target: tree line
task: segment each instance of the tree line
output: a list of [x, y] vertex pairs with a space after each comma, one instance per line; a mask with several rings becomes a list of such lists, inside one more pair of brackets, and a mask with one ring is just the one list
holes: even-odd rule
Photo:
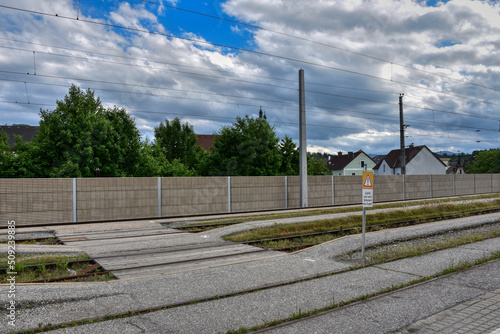
[[[122, 107], [104, 108], [100, 99], [89, 89], [85, 91], [73, 85], [63, 100], [58, 101], [55, 110], [40, 110], [40, 119], [39, 130], [32, 141], [26, 142], [17, 136], [14, 147], [10, 148], [7, 142], [7, 135], [0, 131], [0, 177], [10, 178], [123, 177], [189, 176], [254, 176], [299, 175], [299, 150], [290, 137], [278, 138], [274, 129], [265, 118], [237, 117], [235, 122], [229, 126], [222, 127], [215, 137], [214, 147], [209, 153], [197, 144], [197, 135], [188, 123], [182, 124], [179, 118], [162, 122], [154, 129], [154, 140], [142, 140], [134, 119]], [[308, 174], [313, 175], [329, 174], [325, 161], [319, 157], [308, 155]]]

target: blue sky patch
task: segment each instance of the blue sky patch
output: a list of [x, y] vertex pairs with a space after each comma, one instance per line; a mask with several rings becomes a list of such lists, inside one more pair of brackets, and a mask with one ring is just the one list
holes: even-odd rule
[[452, 40], [443, 40], [436, 44], [436, 47], [441, 48], [453, 46], [461, 43], [457, 42], [456, 42]]
[[450, 1], [451, 0], [428, 0], [430, 1], [426, 1], [427, 6], [432, 7], [437, 7], [439, 3], [446, 3]]

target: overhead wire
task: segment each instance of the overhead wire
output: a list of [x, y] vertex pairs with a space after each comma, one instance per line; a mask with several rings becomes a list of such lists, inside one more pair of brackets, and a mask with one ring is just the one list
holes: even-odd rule
[[[39, 74], [36, 77], [42, 77], [76, 81], [81, 81], [105, 84], [127, 86], [150, 89], [166, 90], [186, 93], [203, 94], [225, 97], [243, 99], [277, 103], [286, 104], [297, 105], [297, 102], [279, 100], [275, 100], [235, 95], [207, 92], [156, 86], [107, 81], [81, 78]], [[322, 94], [328, 95], [364, 101], [374, 102], [392, 105], [397, 105], [397, 103], [393, 103], [340, 95], [327, 93]], [[93, 88], [94, 90], [98, 90], [112, 92], [117, 92], [131, 94], [139, 94], [153, 96], [163, 96], [157, 94], [149, 93], [124, 91], [100, 88]], [[308, 104], [305, 106], [323, 109], [338, 110], [349, 111], [347, 112], [363, 113], [358, 111], [317, 105]], [[460, 115], [482, 119], [497, 119], [491, 117], [479, 115], [460, 113]], [[409, 107], [453, 114], [458, 114], [453, 112], [426, 108], [422, 107], [407, 105]], [[0, 70], [0, 73], [6, 73], [27, 76], [25, 75], [31, 76], [29, 73]], [[217, 102], [212, 100], [194, 99], [204, 102]], [[17, 81], [10, 79], [0, 79], [3, 81]], [[32, 84], [39, 84], [39, 83], [31, 81]], [[19, 82], [27, 82], [24, 80], [19, 80]], [[173, 96], [168, 96], [172, 98], [180, 98]]]
[[437, 93], [476, 101], [500, 106], [500, 104], [498, 104], [487, 101], [471, 98], [451, 93], [442, 92], [425, 87], [404, 82], [396, 81], [395, 80], [369, 74], [327, 65], [317, 63], [310, 61], [302, 60], [284, 56], [276, 55], [258, 51], [216, 43], [206, 41], [192, 38], [176, 36], [176, 35], [150, 31], [146, 29], [132, 28], [109, 23], [102, 22], [83, 19], [78, 20], [72, 17], [55, 14], [3, 5], [0, 5], [0, 8], [4, 8], [24, 12], [46, 16], [87, 23], [113, 28], [126, 30], [177, 39], [207, 45], [236, 50], [253, 54], [290, 61], [343, 72], [380, 80], [393, 82], [403, 85], [421, 89], [433, 91]]
[[149, 0], [140, 0], [143, 2], [152, 4], [190, 13], [224, 21], [260, 30], [265, 31], [300, 40], [323, 46], [364, 57], [383, 62], [389, 64], [394, 65], [424, 73], [437, 76], [443, 78], [462, 83], [496, 91], [500, 91], [499, 89], [459, 79], [433, 72], [416, 68], [417, 67], [402, 64], [389, 60], [344, 48], [295, 35], [290, 34], [267, 28], [230, 19], [219, 17], [221, 16], [212, 15], [167, 4], [156, 2]]
[[[292, 61], [303, 62], [309, 64], [346, 72], [376, 78], [376, 79], [387, 80], [386, 78], [378, 77], [363, 73], [346, 70], [314, 63], [291, 58], [256, 52], [252, 50], [248, 50], [207, 42], [206, 43], [216, 46], [229, 48], [278, 58], [285, 59]], [[440, 94], [444, 94], [494, 105], [500, 105], [492, 102], [481, 100], [444, 92], [432, 90], [425, 87], [418, 86], [407, 83], [390, 80], [393, 82], [421, 89], [427, 89]], [[193, 39], [188, 39], [176, 36], [151, 32], [146, 30], [130, 28], [107, 24], [103, 24], [111, 27], [150, 33], [151, 34], [158, 34], [173, 38], [177, 38], [191, 41], [197, 43], [204, 42]], [[336, 96], [356, 99], [395, 105], [397, 103], [391, 103], [365, 99], [321, 92], [309, 91], [308, 92], [319, 94]], [[0, 5], [1, 7], [25, 11], [42, 15], [56, 16], [61, 18], [72, 19], [72, 18], [44, 13], [27, 10]], [[348, 87], [343, 87], [328, 85], [318, 84], [326, 87], [328, 86], [337, 88], [350, 89], [362, 91], [363, 89]], [[293, 102], [260, 99], [250, 98], [253, 100], [259, 100], [271, 102], [287, 103], [291, 103]], [[410, 107], [435, 111], [442, 112], [442, 111], [428, 108], [416, 107], [418, 106], [404, 105]], [[93, 21], [83, 20], [78, 21], [102, 25], [102, 23]], [[90, 81], [108, 84], [108, 82], [83, 79], [78, 79], [84, 81]], [[479, 116], [468, 114], [459, 114], [465, 116], [483, 118], [483, 116]], [[395, 94], [395, 93], [371, 90], [365, 90], [368, 91], [390, 94]], [[221, 94], [214, 94], [227, 97], [245, 98], [241, 97]], [[192, 93], [209, 94], [211, 93], [192, 91], [185, 91]], [[294, 88], [272, 85], [274, 87], [292, 89]], [[152, 87], [152, 88], [173, 90], [165, 87]], [[272, 78], [269, 79], [288, 81], [292, 82], [292, 80], [287, 80]], [[453, 114], [458, 114], [455, 112], [447, 112]], [[249, 83], [260, 84], [253, 82], [247, 82]], [[66, 79], [73, 80], [70, 78], [63, 78]], [[488, 118], [493, 119], [497, 120], [497, 118]], [[45, 76], [48, 77], [55, 77], [53, 76]], [[453, 108], [442, 106], [451, 109]], [[308, 83], [314, 85], [315, 83]], [[240, 81], [244, 82], [246, 81], [242, 80]]]
[[[257, 82], [237, 79], [224, 77], [220, 77], [203, 74], [159, 68], [153, 67], [153, 69], [158, 70], [168, 71], [176, 73], [186, 74], [233, 81], [264, 86], [283, 89], [296, 90], [296, 88], [288, 87]], [[38, 53], [56, 56], [96, 61], [106, 63], [130, 66], [144, 68], [152, 68], [149, 66], [123, 63], [96, 59], [91, 59], [84, 57], [80, 57], [72, 55], [65, 55], [38, 51]], [[306, 90], [306, 92], [311, 93], [332, 96], [370, 102], [392, 105], [397, 105], [397, 103], [388, 102], [343, 95], [324, 92]], [[481, 115], [446, 111], [437, 109], [415, 106], [406, 104], [406, 107], [440, 112], [452, 114], [458, 114], [464, 116], [483, 118], [487, 118]], [[35, 52], [31, 50], [11, 47], [0, 46], [0, 48], [4, 48], [28, 52]], [[488, 119], [496, 120], [498, 118], [488, 117]], [[353, 89], [355, 88], [339, 87], [346, 89]], [[150, 87], [154, 89], [159, 87]]]

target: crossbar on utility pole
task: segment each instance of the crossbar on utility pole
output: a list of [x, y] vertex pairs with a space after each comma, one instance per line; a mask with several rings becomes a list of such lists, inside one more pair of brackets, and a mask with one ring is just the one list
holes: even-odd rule
[[406, 173], [405, 158], [405, 128], [403, 116], [403, 98], [404, 94], [400, 94], [399, 99], [400, 124], [400, 145], [401, 153], [400, 151], [401, 171], [401, 175], [405, 175]]
[[306, 125], [305, 102], [305, 93], [304, 74], [304, 70], [300, 68], [299, 73], [299, 142], [300, 164], [300, 208], [308, 207], [308, 196], [307, 173], [307, 154], [306, 131]]

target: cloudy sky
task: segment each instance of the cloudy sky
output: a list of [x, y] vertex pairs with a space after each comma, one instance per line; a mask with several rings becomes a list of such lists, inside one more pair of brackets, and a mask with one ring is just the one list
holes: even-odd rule
[[56, 100], [62, 100], [71, 84], [94, 90], [105, 106], [119, 106], [131, 113], [144, 137], [152, 137], [155, 126], [166, 119], [178, 117], [192, 125], [198, 134], [211, 134], [234, 121], [237, 116], [257, 116], [261, 105], [279, 137], [289, 136], [298, 142], [298, 71], [303, 68], [305, 73], [308, 151], [330, 152], [363, 150], [371, 154], [384, 154], [399, 147], [399, 96], [403, 93], [404, 121], [407, 125], [406, 144], [426, 145], [435, 151], [465, 152], [500, 147], [500, 5], [497, 1], [339, 0], [169, 0], [132, 1], [104, 0], [0, 0], [0, 125], [23, 124], [38, 125], [40, 108], [54, 110]]

